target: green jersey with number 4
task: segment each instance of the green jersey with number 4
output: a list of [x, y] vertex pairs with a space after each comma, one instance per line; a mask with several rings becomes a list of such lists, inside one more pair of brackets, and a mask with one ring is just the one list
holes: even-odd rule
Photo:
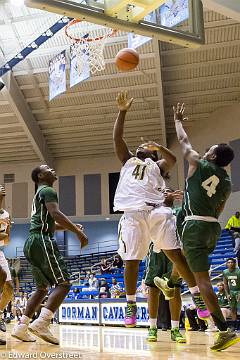
[[46, 203], [51, 202], [58, 203], [58, 199], [56, 191], [51, 187], [44, 185], [38, 187], [38, 189], [33, 199], [32, 206], [31, 220], [30, 227], [30, 231], [40, 231], [43, 233], [54, 233], [55, 229], [55, 222], [49, 213], [46, 207]]
[[187, 179], [184, 197], [184, 204], [183, 208], [186, 216], [196, 215], [201, 216], [208, 216], [218, 218], [221, 212], [221, 207], [225, 202], [228, 198], [231, 192], [231, 182], [229, 177], [226, 171], [222, 168], [213, 163], [206, 160], [199, 160], [197, 168], [193, 175]]
[[240, 291], [240, 269], [238, 268], [237, 268], [233, 271], [232, 272], [227, 269], [223, 271], [223, 277], [227, 280], [230, 292], [231, 291]]

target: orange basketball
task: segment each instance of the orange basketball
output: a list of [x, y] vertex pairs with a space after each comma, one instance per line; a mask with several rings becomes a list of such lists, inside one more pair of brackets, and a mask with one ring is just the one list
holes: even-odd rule
[[116, 56], [115, 61], [115, 63], [118, 69], [122, 71], [129, 71], [135, 69], [139, 63], [139, 54], [133, 49], [127, 48], [123, 48], [125, 49], [120, 50]]

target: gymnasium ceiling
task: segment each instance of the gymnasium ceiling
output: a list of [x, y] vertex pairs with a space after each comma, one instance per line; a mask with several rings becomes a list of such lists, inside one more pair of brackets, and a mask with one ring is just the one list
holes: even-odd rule
[[[106, 70], [94, 76], [88, 81], [69, 89], [69, 78], [67, 92], [49, 103], [48, 98], [48, 62], [56, 54], [70, 46], [69, 42], [61, 31], [14, 68], [9, 92], [5, 87], [0, 93], [0, 163], [36, 161], [45, 159], [49, 164], [52, 160], [61, 159], [99, 157], [113, 155], [112, 136], [112, 128], [117, 112], [114, 100], [119, 90], [128, 89], [131, 96], [136, 99], [126, 120], [126, 139], [132, 150], [140, 141], [141, 136], [164, 143], [174, 132], [171, 107], [178, 101], [184, 101], [188, 106], [190, 120], [188, 126], [194, 126], [194, 122], [206, 118], [217, 108], [239, 102], [240, 58], [240, 23], [217, 13], [204, 9], [206, 44], [198, 49], [188, 49], [161, 42], [161, 72], [159, 66], [159, 59], [155, 55], [157, 51], [157, 42], [150, 42], [138, 49], [141, 57], [140, 65], [135, 71], [128, 73], [118, 73], [114, 64], [114, 57], [121, 48], [127, 47], [127, 34], [120, 32], [107, 45], [105, 50]], [[0, 2], [0, 60], [2, 65], [59, 19], [59, 16], [23, 7], [12, 6], [5, 1]]]

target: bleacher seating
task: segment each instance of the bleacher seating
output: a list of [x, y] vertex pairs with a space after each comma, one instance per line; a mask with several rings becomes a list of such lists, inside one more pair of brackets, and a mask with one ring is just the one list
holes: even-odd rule
[[[211, 277], [214, 277], [222, 274], [223, 270], [226, 269], [225, 263], [228, 258], [231, 257], [235, 257], [232, 244], [232, 236], [227, 230], [223, 230], [221, 234], [221, 236], [217, 243], [217, 245], [215, 251], [210, 255], [211, 269]], [[224, 264], [222, 266], [218, 267], [218, 266], [222, 264]]]
[[[230, 257], [234, 257], [231, 234], [225, 230], [223, 230], [220, 238], [218, 241], [217, 246], [214, 252], [210, 257], [211, 265], [211, 277], [221, 275], [222, 271], [226, 268], [225, 263], [226, 259]], [[84, 255], [80, 256], [80, 255], [68, 257], [65, 258], [69, 271], [73, 274], [80, 273], [82, 280], [86, 275], [87, 271], [90, 271], [91, 267], [95, 264], [99, 263], [102, 258], [111, 258], [117, 252], [103, 252], [103, 253]], [[30, 292], [29, 291], [31, 285], [33, 290], [35, 289], [31, 272], [30, 266], [25, 258], [21, 256], [21, 266], [20, 287], [22, 291]], [[111, 286], [112, 278], [116, 278], [120, 285], [124, 288], [123, 269], [112, 274], [97, 275], [96, 277], [100, 279], [105, 278], [109, 286]], [[91, 293], [85, 294], [85, 291], [82, 291], [82, 286], [77, 286], [78, 290], [77, 296], [80, 298], [88, 295], [89, 296], [94, 297], [98, 295], [98, 293]], [[145, 267], [144, 262], [140, 262], [138, 284], [140, 284], [144, 271]], [[69, 295], [72, 299], [74, 297], [73, 288]], [[224, 264], [216, 269], [214, 268], [222, 264]], [[186, 290], [186, 287], [183, 289]]]

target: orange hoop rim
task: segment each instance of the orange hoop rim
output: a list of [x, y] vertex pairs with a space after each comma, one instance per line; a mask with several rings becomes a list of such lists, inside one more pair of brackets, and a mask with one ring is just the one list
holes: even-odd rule
[[116, 29], [111, 29], [112, 31], [108, 34], [101, 36], [93, 38], [85, 38], [81, 37], [79, 38], [72, 36], [68, 33], [68, 29], [72, 26], [78, 23], [85, 21], [86, 20], [77, 19], [73, 19], [66, 25], [65, 30], [65, 35], [73, 41], [77, 43], [80, 42], [88, 42], [99, 41], [107, 38], [110, 37], [114, 36], [118, 30]]

